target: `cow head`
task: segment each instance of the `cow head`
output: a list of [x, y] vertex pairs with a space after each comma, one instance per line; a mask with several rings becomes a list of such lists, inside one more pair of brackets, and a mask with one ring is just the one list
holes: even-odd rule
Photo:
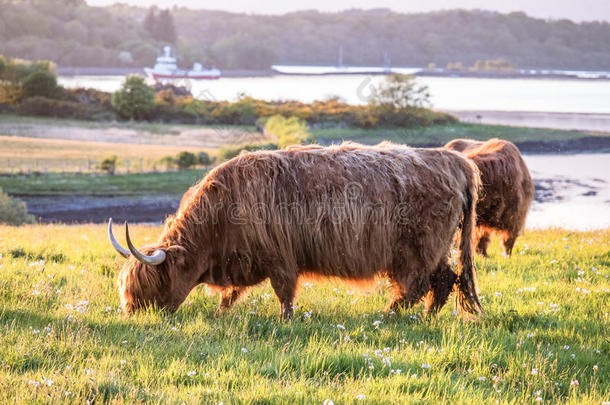
[[174, 312], [185, 299], [194, 285], [189, 281], [180, 276], [185, 265], [184, 249], [178, 246], [164, 247], [145, 247], [140, 251], [134, 247], [131, 241], [127, 221], [125, 227], [127, 244], [129, 249], [122, 247], [114, 237], [112, 229], [112, 219], [109, 219], [108, 234], [111, 244], [119, 254], [128, 259], [119, 274], [117, 282], [123, 311], [127, 314], [148, 306], [154, 306]]

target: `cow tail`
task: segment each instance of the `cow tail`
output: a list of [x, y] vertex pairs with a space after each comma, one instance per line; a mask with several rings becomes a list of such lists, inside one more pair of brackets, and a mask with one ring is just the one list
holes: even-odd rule
[[462, 312], [473, 314], [483, 313], [477, 291], [477, 287], [476, 270], [474, 264], [474, 241], [476, 222], [476, 212], [475, 208], [478, 194], [479, 182], [478, 169], [471, 163], [471, 169], [468, 178], [463, 208], [463, 216], [461, 224], [460, 241], [460, 263], [458, 275], [457, 290], [455, 306]]

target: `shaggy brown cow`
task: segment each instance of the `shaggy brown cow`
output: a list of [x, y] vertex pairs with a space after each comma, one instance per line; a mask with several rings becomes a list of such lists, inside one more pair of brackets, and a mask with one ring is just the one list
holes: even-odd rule
[[[126, 314], [151, 303], [175, 311], [195, 286], [203, 283], [223, 289], [219, 311], [231, 306], [247, 288], [269, 279], [281, 305], [281, 313], [284, 318], [291, 317], [298, 278], [309, 274], [353, 280], [369, 280], [380, 274], [387, 275], [393, 284], [395, 295], [390, 307], [409, 306], [421, 300], [429, 289], [426, 306], [434, 312], [444, 304], [453, 287], [457, 283], [456, 303], [465, 311], [475, 313], [480, 311], [472, 253], [478, 180], [475, 166], [460, 154], [442, 149], [415, 149], [387, 143], [372, 147], [350, 144], [324, 148], [319, 146], [293, 147], [285, 150], [245, 153], [217, 167], [187, 193], [177, 213], [168, 219], [157, 243], [138, 252], [131, 242], [126, 223], [126, 234], [129, 250], [121, 247], [112, 234], [112, 220], [109, 221], [109, 237], [114, 247], [129, 260], [119, 274], [118, 281], [122, 308]], [[457, 229], [461, 227], [459, 278], [447, 264], [447, 255]]]
[[491, 232], [497, 232], [501, 234], [505, 255], [511, 255], [516, 238], [523, 230], [527, 213], [534, 196], [534, 185], [527, 167], [517, 147], [511, 142], [494, 138], [484, 142], [465, 139], [457, 139], [450, 142], [444, 147], [448, 149], [461, 152], [474, 161], [480, 172], [482, 186], [477, 204], [477, 251], [486, 256]]

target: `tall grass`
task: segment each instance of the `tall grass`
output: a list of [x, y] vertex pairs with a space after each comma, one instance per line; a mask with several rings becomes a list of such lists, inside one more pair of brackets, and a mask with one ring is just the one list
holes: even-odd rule
[[[167, 403], [322, 403], [328, 399], [336, 404], [345, 403], [580, 403], [599, 404], [610, 399], [610, 346], [608, 341], [610, 289], [610, 230], [583, 233], [558, 230], [530, 231], [518, 240], [512, 259], [503, 258], [494, 244], [490, 259], [477, 258], [481, 298], [487, 314], [474, 323], [456, 318], [449, 304], [436, 318], [425, 317], [420, 306], [394, 315], [383, 312], [387, 299], [384, 280], [366, 290], [353, 290], [351, 286], [326, 282], [302, 284], [293, 321], [280, 322], [278, 304], [267, 282], [256, 288], [232, 310], [217, 318], [212, 317], [218, 299], [209, 297], [204, 287], [197, 288], [174, 316], [152, 310], [126, 319], [118, 310], [119, 302], [115, 284], [116, 274], [123, 262], [107, 243], [104, 226], [33, 226], [0, 228], [0, 403], [62, 402]], [[159, 235], [159, 227], [136, 226], [132, 231], [138, 245], [152, 242]]]

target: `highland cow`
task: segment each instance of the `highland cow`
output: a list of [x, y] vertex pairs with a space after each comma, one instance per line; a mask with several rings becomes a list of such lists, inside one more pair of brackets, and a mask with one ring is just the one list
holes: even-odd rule
[[461, 152], [476, 164], [480, 172], [482, 184], [477, 205], [477, 251], [486, 256], [491, 233], [500, 233], [505, 255], [510, 256], [517, 237], [523, 231], [528, 210], [534, 196], [534, 185], [527, 167], [517, 147], [511, 142], [494, 138], [484, 142], [465, 139], [457, 139], [450, 142], [444, 147], [448, 149]]
[[[476, 288], [476, 274], [473, 265], [473, 245], [478, 179], [475, 165], [458, 153], [442, 149], [417, 149], [386, 143], [371, 147], [348, 143], [329, 147], [312, 146], [292, 147], [285, 150], [244, 153], [214, 169], [186, 193], [176, 214], [168, 218], [158, 242], [140, 251], [133, 246], [126, 223], [126, 238], [129, 249], [123, 248], [112, 235], [112, 219], [109, 223], [109, 237], [116, 250], [129, 260], [118, 275], [118, 283], [122, 308], [127, 314], [149, 304], [175, 311], [195, 286], [204, 284], [222, 289], [218, 313], [229, 307], [250, 287], [269, 279], [280, 303], [282, 318], [291, 318], [298, 277], [312, 275], [357, 281], [373, 279], [377, 275], [388, 276], [395, 294], [389, 308], [414, 305], [430, 291], [426, 299], [426, 307], [434, 312], [444, 305], [453, 287], [457, 284], [456, 303], [465, 312], [476, 313], [481, 310]], [[447, 264], [448, 253], [457, 231], [460, 235], [460, 265], [455, 273]]]

